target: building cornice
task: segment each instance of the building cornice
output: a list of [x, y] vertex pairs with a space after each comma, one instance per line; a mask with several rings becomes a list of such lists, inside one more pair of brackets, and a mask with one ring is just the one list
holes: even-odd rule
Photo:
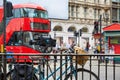
[[90, 25], [93, 25], [94, 21], [94, 19], [86, 19], [86, 20], [83, 18], [78, 19], [80, 20], [68, 20], [70, 19], [66, 20], [61, 20], [55, 19], [51, 19], [52, 22], [59, 22], [64, 23], [68, 23], [81, 24], [86, 24], [86, 23]]
[[99, 9], [103, 8], [101, 9], [106, 9], [106, 10], [110, 9], [112, 5], [110, 4], [112, 3], [108, 4], [102, 4], [97, 2], [97, 3], [85, 1], [80, 1], [74, 0], [70, 0], [69, 3], [70, 6], [74, 5], [75, 6], [80, 6], [87, 7], [91, 7]]

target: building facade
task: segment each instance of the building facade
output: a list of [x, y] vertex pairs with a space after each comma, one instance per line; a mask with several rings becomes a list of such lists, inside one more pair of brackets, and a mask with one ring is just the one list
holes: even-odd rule
[[120, 23], [120, 0], [112, 0], [112, 5], [111, 9], [112, 17], [112, 22], [115, 23]]
[[[87, 42], [89, 42], [90, 46], [93, 47], [94, 45], [94, 39], [92, 35], [94, 28], [94, 23], [95, 21], [99, 21], [100, 15], [102, 15], [102, 28], [108, 25], [109, 24], [110, 24], [111, 19], [110, 15], [111, 17], [111, 0], [69, 0], [69, 18], [67, 20], [51, 19], [51, 31], [50, 35], [51, 34], [53, 38], [56, 38], [57, 42], [58, 45], [62, 46], [62, 44], [71, 44], [73, 41], [77, 43], [80, 47], [85, 48]], [[74, 36], [74, 32], [77, 31], [78, 33], [81, 28], [82, 30], [82, 34], [81, 36], [77, 38]]]

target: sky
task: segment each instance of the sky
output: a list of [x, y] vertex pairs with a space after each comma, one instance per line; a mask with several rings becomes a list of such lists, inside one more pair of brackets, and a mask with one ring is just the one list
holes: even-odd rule
[[[47, 9], [49, 18], [65, 19], [68, 19], [68, 0], [8, 0], [6, 1], [10, 1], [14, 4], [27, 3], [32, 3], [40, 5], [46, 9]], [[3, 2], [4, 1], [0, 0], [0, 6], [2, 6]]]

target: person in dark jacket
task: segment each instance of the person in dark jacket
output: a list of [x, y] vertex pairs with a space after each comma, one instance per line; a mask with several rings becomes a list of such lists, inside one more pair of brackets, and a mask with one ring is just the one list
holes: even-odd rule
[[90, 46], [88, 41], [86, 44], [86, 47], [85, 49], [88, 53], [89, 49]]

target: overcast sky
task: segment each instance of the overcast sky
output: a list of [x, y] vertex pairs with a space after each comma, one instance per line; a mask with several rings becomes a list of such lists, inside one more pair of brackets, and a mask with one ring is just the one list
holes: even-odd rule
[[[53, 18], [64, 19], [68, 19], [68, 0], [8, 0], [6, 1], [10, 1], [14, 4], [27, 3], [32, 3], [37, 4], [42, 6], [46, 9], [47, 9], [49, 16], [49, 18]], [[4, 1], [0, 0], [0, 6], [4, 3], [2, 2]]]

